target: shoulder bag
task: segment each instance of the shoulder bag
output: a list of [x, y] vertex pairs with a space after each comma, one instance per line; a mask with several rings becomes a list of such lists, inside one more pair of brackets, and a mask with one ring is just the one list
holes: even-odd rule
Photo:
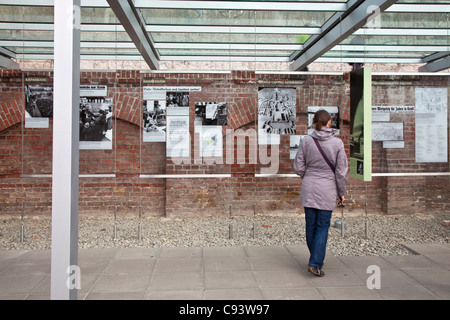
[[330, 168], [333, 172], [334, 174], [335, 172], [335, 168], [326, 156], [317, 139], [313, 137], [312, 137], [316, 145], [324, 159]]

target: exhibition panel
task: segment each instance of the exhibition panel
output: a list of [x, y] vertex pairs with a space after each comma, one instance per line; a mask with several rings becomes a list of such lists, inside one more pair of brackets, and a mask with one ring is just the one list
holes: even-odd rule
[[[142, 216], [173, 217], [278, 214], [285, 215], [303, 213], [298, 201], [301, 181], [293, 172], [292, 162], [302, 138], [311, 133], [311, 117], [319, 109], [327, 109], [333, 116], [333, 123], [345, 145], [348, 155], [362, 146], [352, 130], [355, 113], [351, 111], [351, 72], [360, 69], [371, 70], [370, 120], [365, 116], [364, 128], [370, 127], [370, 165], [361, 181], [351, 176], [348, 187], [348, 209], [357, 212], [366, 209], [389, 214], [422, 212], [448, 208], [448, 100], [449, 2], [381, 1], [384, 5], [376, 8], [377, 1], [127, 1], [120, 5], [104, 0], [81, 1], [79, 21], [73, 21], [80, 30], [80, 54], [82, 69], [80, 76], [80, 109], [79, 212], [106, 215], [115, 219], [125, 214], [139, 222]], [[8, 192], [2, 195], [2, 213], [47, 214], [52, 206], [53, 81], [54, 13], [52, 1], [5, 1], [0, 2], [0, 52], [7, 70], [1, 70], [0, 133], [3, 153], [0, 165], [2, 185]], [[360, 28], [347, 24], [347, 16], [362, 24]], [[119, 15], [129, 9], [134, 15]], [[415, 71], [407, 73], [392, 72], [400, 70]]]
[[[153, 216], [229, 215], [231, 204], [232, 214], [250, 215], [255, 214], [296, 214], [302, 212], [298, 199], [301, 182], [292, 171], [292, 156], [300, 141], [309, 131], [310, 114], [321, 108], [329, 110], [336, 118], [336, 126], [348, 152], [350, 152], [350, 82], [347, 74], [280, 73], [240, 71], [211, 73], [147, 72], [125, 71], [82, 71], [80, 113], [92, 112], [95, 119], [80, 127], [80, 211], [110, 215], [124, 213]], [[448, 93], [448, 75], [387, 75], [372, 73], [372, 181], [364, 183], [350, 177], [348, 188], [348, 209], [357, 212], [365, 207], [367, 195], [369, 211], [389, 214], [423, 212], [432, 209], [445, 209], [448, 205]], [[2, 122], [2, 185], [10, 191], [2, 194], [2, 210], [6, 213], [20, 213], [24, 201], [25, 214], [47, 213], [51, 206], [52, 118], [24, 118], [20, 118], [26, 111], [26, 99], [34, 101], [34, 108], [44, 111], [49, 94], [44, 88], [53, 77], [52, 72], [32, 71], [2, 71], [2, 108], [6, 108], [10, 122]], [[186, 100], [189, 96], [188, 107], [176, 107], [174, 102]], [[26, 83], [40, 79], [42, 84], [33, 86]], [[291, 110], [288, 101], [295, 98], [295, 107]]]

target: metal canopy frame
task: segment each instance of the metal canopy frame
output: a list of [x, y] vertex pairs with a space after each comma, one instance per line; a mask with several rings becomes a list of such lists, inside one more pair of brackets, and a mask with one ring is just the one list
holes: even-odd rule
[[347, 4], [347, 9], [345, 12], [336, 14], [322, 27], [322, 31], [320, 35], [310, 38], [305, 42], [303, 51], [299, 52], [297, 57], [295, 52], [291, 58], [294, 60], [290, 68], [295, 71], [302, 70], [332, 48], [350, 35], [355, 31], [367, 23], [370, 18], [375, 17], [397, 1], [398, 0], [349, 0]]
[[117, 17], [139, 51], [148, 65], [152, 69], [158, 69], [159, 65], [158, 61], [159, 55], [155, 49], [153, 40], [152, 40], [150, 35], [145, 31], [144, 22], [138, 11], [134, 6], [132, 0], [107, 0]]
[[450, 68], [450, 52], [444, 52], [437, 55], [430, 56], [427, 60], [427, 64], [419, 68], [419, 71], [424, 72], [435, 72], [442, 71], [446, 69]]
[[[81, 7], [85, 14], [85, 19], [81, 24], [81, 51], [80, 56], [82, 60], [116, 60], [145, 61], [151, 70], [157, 70], [163, 61], [179, 61], [280, 62], [290, 64], [291, 71], [301, 70], [312, 62], [327, 63], [388, 63], [425, 64], [419, 71], [435, 72], [447, 69], [449, 60], [445, 52], [450, 52], [450, 1], [444, 0], [437, 3], [420, 3], [410, 0], [339, 0], [330, 2], [315, 0], [228, 1], [122, 0], [81, 0]], [[29, 14], [9, 18], [6, 14], [0, 15], [0, 49], [12, 53], [8, 55], [0, 53], [0, 67], [18, 67], [16, 59], [53, 59], [53, 21], [29, 15], [30, 10], [52, 10], [55, 0], [1, 0], [0, 7], [21, 9]], [[371, 26], [366, 22], [377, 15], [381, 25]], [[367, 41], [363, 44], [353, 43], [352, 39], [362, 37]], [[307, 35], [305, 43], [296, 41], [299, 35]], [[312, 24], [305, 23], [309, 16], [314, 16]], [[102, 11], [108, 19], [102, 20]], [[397, 15], [401, 21], [395, 23]], [[440, 59], [432, 58], [444, 54]], [[401, 19], [406, 19], [406, 27]], [[47, 35], [40, 40], [42, 34]]]
[[12, 58], [16, 58], [16, 57], [15, 53], [11, 52], [10, 50], [6, 49], [0, 45], [0, 69], [8, 69], [15, 70], [20, 69], [20, 65], [16, 62], [11, 59]]

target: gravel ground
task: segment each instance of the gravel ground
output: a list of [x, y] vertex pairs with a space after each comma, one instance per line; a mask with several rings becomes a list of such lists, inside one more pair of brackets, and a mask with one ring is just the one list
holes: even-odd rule
[[[215, 217], [182, 219], [176, 218], [141, 218], [141, 240], [138, 236], [139, 219], [135, 217], [121, 217], [116, 220], [116, 236], [114, 240], [114, 219], [110, 217], [90, 217], [79, 215], [79, 248], [138, 247], [197, 247], [220, 246], [260, 246], [305, 245], [304, 216], [288, 217], [265, 216], [222, 218]], [[412, 253], [401, 244], [411, 243], [449, 243], [450, 228], [442, 225], [442, 220], [450, 220], [450, 213], [443, 214], [402, 216], [373, 215], [367, 217], [369, 234], [368, 239], [365, 232], [366, 216], [343, 217], [347, 226], [344, 237], [341, 234], [341, 230], [334, 227], [330, 228], [327, 250], [337, 256], [390, 255], [407, 255]], [[31, 249], [49, 249], [51, 245], [51, 219], [47, 217], [24, 218], [24, 242], [20, 238], [21, 220], [16, 218], [0, 218], [0, 250]], [[331, 225], [340, 219], [340, 214], [332, 217]], [[255, 235], [252, 231], [255, 224]]]

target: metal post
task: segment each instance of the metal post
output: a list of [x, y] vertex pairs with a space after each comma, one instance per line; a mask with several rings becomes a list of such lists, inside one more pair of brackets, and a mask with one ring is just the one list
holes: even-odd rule
[[116, 240], [117, 238], [117, 228], [116, 215], [117, 207], [115, 204], [114, 209], [114, 214], [113, 231], [113, 240]]
[[253, 238], [255, 238], [256, 234], [256, 223], [255, 219], [256, 215], [256, 202], [254, 205], [254, 212], [253, 227]]
[[20, 238], [20, 242], [24, 243], [24, 211], [23, 204], [22, 202], [21, 215], [21, 223]]
[[140, 242], [142, 238], [142, 234], [141, 217], [142, 207], [140, 204], [139, 209], [139, 214], [138, 231], [138, 239]]
[[53, 132], [52, 193], [52, 236], [51, 259], [51, 300], [77, 300], [77, 289], [79, 289], [80, 277], [78, 265], [78, 186], [79, 164], [79, 114], [80, 92], [80, 0], [59, 0], [54, 2], [54, 83]]
[[232, 216], [232, 208], [230, 204], [229, 209], [229, 214], [230, 218], [229, 227], [229, 239], [232, 239], [233, 237], [233, 233]]
[[365, 235], [367, 240], [369, 237], [369, 224], [368, 217], [367, 200], [367, 182], [365, 185]]

